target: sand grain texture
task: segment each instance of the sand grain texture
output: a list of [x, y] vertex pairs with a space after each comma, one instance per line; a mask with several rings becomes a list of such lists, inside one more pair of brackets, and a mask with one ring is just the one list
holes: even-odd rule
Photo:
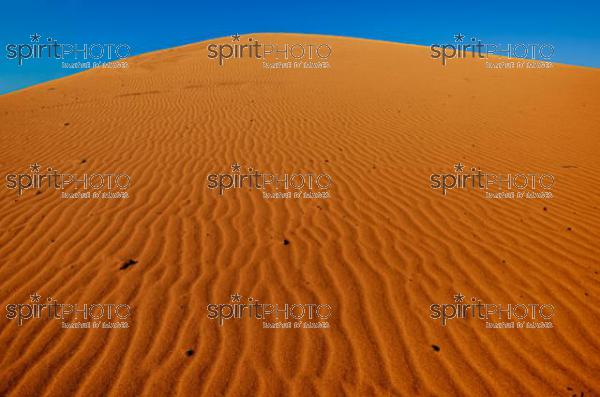
[[[596, 187], [600, 181], [600, 71], [559, 65], [551, 70], [486, 70], [479, 62], [452, 62], [446, 67], [429, 58], [427, 48], [347, 38], [292, 35], [252, 35], [264, 42], [328, 42], [334, 50], [328, 70], [266, 70], [251, 60], [229, 61], [223, 68], [206, 58], [206, 42], [133, 57], [128, 70], [93, 70], [0, 97], [0, 173], [22, 172], [35, 162], [67, 172], [120, 171], [133, 176], [129, 200], [62, 200], [55, 191], [27, 192], [19, 198], [3, 186], [0, 195], [0, 300], [3, 310], [8, 303], [27, 303], [34, 292], [66, 302], [127, 302], [134, 310], [129, 330], [63, 330], [57, 321], [31, 320], [21, 327], [3, 317], [0, 321], [0, 396], [136, 396], [140, 395], [221, 396], [405, 396], [496, 395], [591, 396], [600, 394], [600, 298], [600, 204]], [[553, 173], [557, 180], [553, 200], [492, 201], [473, 191], [455, 191], [445, 197], [429, 188], [430, 173], [448, 172], [457, 161], [492, 172], [527, 170]], [[229, 191], [222, 197], [206, 188], [206, 174], [228, 171], [234, 162], [264, 171], [306, 171], [331, 173], [335, 183], [330, 200], [266, 201], [257, 192]], [[428, 317], [430, 303], [449, 303], [456, 292], [494, 302], [550, 302], [557, 308], [554, 330], [487, 330], [481, 322], [456, 320], [444, 328]], [[274, 303], [314, 302], [331, 304], [335, 309], [330, 330], [269, 330], [252, 321], [232, 321], [221, 327], [207, 319], [207, 303], [227, 303], [232, 292]], [[137, 262], [120, 269], [130, 259]]]

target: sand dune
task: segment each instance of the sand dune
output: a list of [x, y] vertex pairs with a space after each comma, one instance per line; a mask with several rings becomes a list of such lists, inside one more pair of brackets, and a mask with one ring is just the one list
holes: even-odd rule
[[[327, 396], [492, 395], [587, 396], [600, 394], [600, 261], [599, 199], [595, 188], [600, 181], [600, 71], [556, 64], [551, 70], [488, 70], [477, 60], [455, 61], [445, 67], [429, 57], [428, 48], [338, 37], [253, 34], [263, 42], [327, 42], [333, 49], [329, 69], [268, 70], [251, 59], [230, 60], [223, 66], [206, 57], [207, 42], [131, 57], [129, 69], [96, 69], [0, 96], [0, 233], [0, 396], [133, 396], [144, 395], [217, 396]], [[552, 200], [487, 200], [478, 190], [455, 190], [445, 196], [428, 186], [431, 173], [450, 172], [457, 162], [498, 173], [526, 171], [551, 173], [556, 179]], [[328, 173], [334, 180], [329, 200], [264, 200], [258, 192], [238, 188], [221, 195], [207, 187], [207, 174], [227, 172], [235, 162], [263, 171]], [[430, 304], [451, 302], [456, 292], [492, 303], [552, 303], [556, 310], [553, 329], [487, 329], [482, 321], [456, 319], [444, 326], [430, 318]], [[68, 173], [119, 172], [132, 176], [128, 199], [64, 199], [53, 189], [30, 189], [19, 196], [5, 187], [7, 174], [26, 172], [35, 162]], [[263, 329], [258, 320], [230, 320], [222, 326], [207, 317], [207, 304], [229, 302], [234, 293], [272, 303], [328, 303], [333, 309], [329, 329]], [[68, 303], [128, 303], [133, 310], [127, 329], [62, 329], [60, 320], [32, 319], [20, 326], [5, 316], [6, 305], [30, 302], [34, 293]]]

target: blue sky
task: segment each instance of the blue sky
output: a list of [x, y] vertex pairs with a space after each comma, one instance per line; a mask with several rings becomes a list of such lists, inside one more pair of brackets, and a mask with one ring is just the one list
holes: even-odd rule
[[211, 2], [171, 0], [167, 1], [112, 1], [95, 2], [88, 0], [40, 0], [36, 1], [5, 1], [0, 8], [0, 94], [73, 73], [55, 61], [30, 61], [19, 67], [15, 60], [8, 60], [6, 46], [12, 43], [28, 43], [30, 34], [38, 33], [45, 37], [51, 36], [63, 43], [127, 43], [136, 54], [238, 33], [275, 32], [316, 33], [368, 38], [430, 46], [434, 43], [451, 43], [456, 32], [493, 43], [550, 43], [555, 49], [553, 61], [577, 65], [600, 67], [600, 2], [506, 1], [502, 2], [478, 1], [467, 2], [435, 1], [420, 2], [416, 1], [363, 2], [339, 1], [282, 1], [246, 2], [230, 1]]

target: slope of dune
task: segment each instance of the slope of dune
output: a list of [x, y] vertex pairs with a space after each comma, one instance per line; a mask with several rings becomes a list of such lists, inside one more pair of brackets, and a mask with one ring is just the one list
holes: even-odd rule
[[[430, 58], [428, 48], [364, 40], [310, 35], [252, 34], [263, 42], [327, 42], [333, 49], [328, 69], [271, 70], [250, 59], [229, 60], [222, 66], [207, 57], [207, 42], [132, 57], [127, 69], [96, 69], [0, 96], [0, 304], [0, 396], [134, 396], [143, 395], [269, 396], [534, 395], [600, 395], [600, 251], [599, 200], [595, 187], [600, 181], [600, 71], [556, 64], [550, 70], [488, 70], [477, 60], [458, 60], [445, 66]], [[555, 178], [552, 200], [487, 200], [480, 192], [466, 189], [444, 195], [430, 187], [430, 174], [450, 172], [457, 162], [499, 173], [526, 171], [551, 173]], [[303, 171], [329, 174], [334, 179], [330, 199], [265, 200], [256, 192], [237, 188], [220, 195], [207, 187], [207, 174], [228, 172], [234, 163], [276, 173]], [[65, 199], [52, 189], [27, 190], [20, 196], [6, 187], [5, 174], [26, 172], [34, 162], [68, 173], [121, 172], [132, 177], [127, 199]], [[256, 320], [230, 320], [221, 327], [206, 315], [209, 303], [229, 303], [234, 293], [272, 303], [328, 303], [333, 309], [329, 329], [263, 329]], [[456, 293], [494, 303], [552, 303], [556, 309], [552, 329], [487, 329], [482, 321], [456, 319], [444, 327], [430, 317], [430, 304], [451, 303]], [[5, 316], [7, 304], [29, 303], [34, 293], [68, 303], [127, 303], [133, 308], [128, 329], [62, 329], [60, 320], [32, 319], [20, 326]]]

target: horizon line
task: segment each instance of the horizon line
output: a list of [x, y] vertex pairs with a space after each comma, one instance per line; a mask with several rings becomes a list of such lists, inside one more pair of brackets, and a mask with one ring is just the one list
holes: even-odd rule
[[[252, 32], [250, 33], [234, 33], [240, 37], [251, 35], [291, 35], [332, 37], [333, 38], [365, 41], [416, 47], [429, 48], [436, 44], [427, 45], [372, 38], [366, 37], [350, 36], [334, 35], [336, 34], [314, 33], [282, 32]], [[171, 50], [199, 44], [210, 41], [225, 39], [233, 35], [227, 35], [225, 36], [220, 36], [198, 41], [189, 42], [168, 47], [154, 49], [128, 56], [119, 60], [127, 60], [147, 55]], [[23, 87], [2, 93], [0, 93], [0, 97], [26, 90], [51, 82], [67, 78], [96, 69], [98, 67], [94, 67], [73, 72], [63, 76], [46, 80]], [[553, 64], [564, 66], [571, 68], [580, 68], [596, 70], [600, 70], [600, 67], [594, 66], [582, 65], [551, 61], [545, 61]], [[505, 55], [494, 54], [493, 57], [505, 58]], [[518, 58], [525, 60], [532, 60], [528, 58]]]

